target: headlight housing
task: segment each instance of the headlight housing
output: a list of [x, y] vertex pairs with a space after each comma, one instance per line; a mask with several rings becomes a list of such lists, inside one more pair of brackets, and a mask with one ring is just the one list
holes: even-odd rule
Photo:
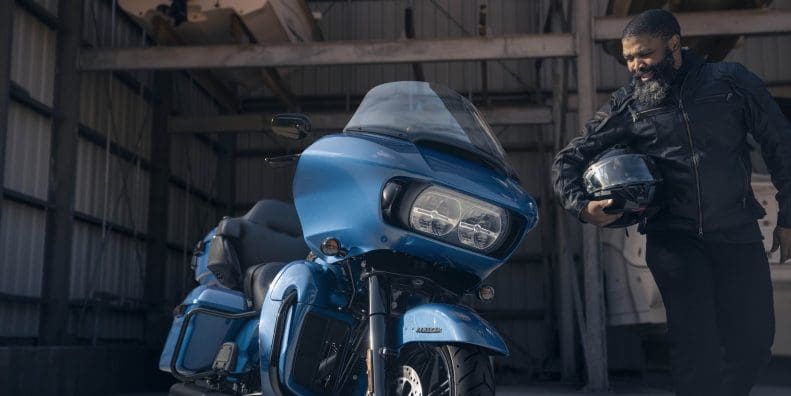
[[510, 220], [508, 212], [501, 208], [483, 201], [449, 189], [433, 185], [426, 188], [416, 189], [410, 188], [414, 193], [405, 195], [401, 205], [401, 222], [415, 232], [426, 235], [432, 238], [482, 253], [487, 254], [497, 250], [509, 236]]

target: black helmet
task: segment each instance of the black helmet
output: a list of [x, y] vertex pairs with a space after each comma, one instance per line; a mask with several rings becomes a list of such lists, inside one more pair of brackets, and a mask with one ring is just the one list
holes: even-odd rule
[[655, 213], [657, 208], [653, 201], [661, 185], [662, 179], [653, 161], [649, 156], [632, 152], [627, 146], [615, 146], [602, 153], [593, 160], [583, 174], [584, 184], [591, 200], [613, 199], [613, 204], [604, 211], [608, 213], [624, 213], [619, 219], [607, 226], [611, 228], [627, 227], [639, 223]]

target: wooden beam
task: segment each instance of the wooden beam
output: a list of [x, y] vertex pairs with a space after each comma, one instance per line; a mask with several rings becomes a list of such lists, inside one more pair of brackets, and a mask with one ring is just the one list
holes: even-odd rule
[[69, 300], [71, 259], [74, 218], [79, 120], [79, 103], [81, 80], [81, 75], [74, 61], [81, 44], [81, 32], [84, 1], [75, 3], [61, 2], [58, 8], [58, 14], [62, 25], [58, 33], [56, 52], [56, 76], [54, 88], [54, 113], [58, 115], [52, 121], [50, 164], [50, 181], [48, 191], [48, 201], [54, 207], [46, 213], [46, 229], [42, 275], [42, 298], [44, 303], [39, 313], [39, 345], [61, 345], [68, 342]]
[[[240, 114], [197, 117], [175, 116], [170, 117], [169, 124], [169, 133], [231, 133], [254, 132], [265, 132], [270, 130], [269, 124], [273, 114]], [[489, 124], [497, 126], [547, 124], [552, 123], [552, 115], [550, 107], [514, 107], [499, 107], [482, 110], [483, 114]], [[343, 129], [351, 117], [352, 113], [338, 112], [321, 112], [319, 113], [307, 113], [310, 117], [313, 128], [320, 130]]]
[[81, 70], [119, 70], [194, 69], [248, 67], [273, 67], [351, 64], [382, 64], [445, 61], [463, 61], [493, 59], [512, 59], [554, 57], [570, 57], [575, 55], [574, 40], [572, 34], [542, 34], [538, 35], [519, 35], [481, 38], [477, 37], [421, 40], [365, 41], [329, 42], [275, 45], [231, 45], [108, 49], [85, 49], [81, 52], [78, 63]]
[[530, 125], [551, 124], [553, 121], [551, 108], [542, 106], [521, 107], [513, 106], [506, 106], [502, 107], [495, 107], [480, 110], [490, 125]]
[[[270, 132], [270, 122], [274, 114], [241, 114], [237, 115], [225, 115], [198, 117], [172, 116], [169, 121], [169, 133], [231, 133], [264, 132]], [[351, 117], [349, 113], [336, 112], [332, 113], [314, 113], [310, 114], [311, 121], [313, 129], [323, 130], [330, 129], [342, 130]]]
[[[274, 96], [278, 98], [288, 111], [296, 111], [299, 107], [295, 96], [283, 79], [278, 70], [274, 68], [268, 67], [260, 70], [260, 76], [265, 84], [270, 90]], [[238, 15], [232, 13], [230, 21], [230, 28], [231, 34], [239, 44], [257, 43], [254, 35], [250, 33], [244, 23]]]
[[224, 115], [199, 117], [171, 116], [168, 123], [168, 129], [170, 133], [221, 133], [262, 132], [270, 130], [269, 123], [271, 119], [271, 115], [254, 114], [242, 114], [238, 115]]
[[[604, 290], [601, 260], [600, 230], [591, 225], [583, 225], [583, 257], [585, 301], [585, 352], [587, 375], [587, 392], [605, 392], [609, 390], [607, 358]], [[593, 26], [593, 3], [588, 0], [574, 0], [574, 10], [576, 22], [578, 55], [577, 60], [577, 74], [579, 102], [578, 114], [580, 124], [585, 125], [592, 117], [595, 110], [595, 97], [596, 93]]]
[[[791, 32], [791, 10], [771, 9], [749, 9], [744, 10], [710, 11], [702, 12], [674, 13], [681, 26], [681, 32], [683, 37], [722, 35], [749, 35], [786, 33]], [[599, 17], [595, 19], [595, 39], [599, 41], [620, 39], [624, 28], [634, 16], [625, 17]]]
[[[194, 70], [190, 72], [191, 78], [204, 89], [224, 108], [228, 111], [238, 111], [240, 106], [236, 95], [227, 88], [209, 71], [198, 70]], [[155, 17], [152, 22], [153, 34], [157, 43], [169, 46], [183, 45], [184, 43], [171, 27], [167, 21], [160, 17]]]
[[632, 0], [611, 0], [609, 3], [609, 8], [611, 8], [607, 14], [610, 15], [615, 15], [619, 16], [624, 15], [628, 15], [632, 4]]

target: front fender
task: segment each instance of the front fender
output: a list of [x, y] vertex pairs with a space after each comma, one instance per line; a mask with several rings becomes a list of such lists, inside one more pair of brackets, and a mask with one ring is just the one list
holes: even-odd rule
[[456, 305], [432, 303], [418, 306], [410, 309], [402, 316], [396, 329], [396, 348], [400, 349], [404, 345], [416, 342], [445, 343], [456, 343], [473, 345], [483, 348], [496, 355], [509, 355], [508, 349], [503, 339], [492, 326], [471, 309]]

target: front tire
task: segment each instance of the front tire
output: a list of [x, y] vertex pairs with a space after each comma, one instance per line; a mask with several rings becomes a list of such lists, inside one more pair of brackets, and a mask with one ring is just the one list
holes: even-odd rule
[[396, 362], [393, 366], [389, 380], [390, 394], [400, 396], [493, 396], [495, 392], [492, 367], [489, 357], [478, 348], [466, 345], [461, 346], [449, 345], [413, 344], [403, 348]]

